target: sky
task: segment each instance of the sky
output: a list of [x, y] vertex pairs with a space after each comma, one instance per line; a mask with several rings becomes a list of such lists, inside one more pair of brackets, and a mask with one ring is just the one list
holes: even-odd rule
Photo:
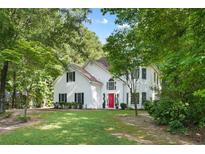
[[95, 32], [102, 44], [105, 44], [106, 42], [106, 38], [115, 30], [113, 29], [120, 27], [116, 25], [115, 24], [114, 22], [116, 17], [115, 15], [111, 15], [107, 13], [107, 14], [103, 16], [99, 9], [91, 9], [92, 12], [88, 15], [88, 17], [91, 21], [91, 24], [87, 23], [85, 25], [88, 29], [94, 32]]

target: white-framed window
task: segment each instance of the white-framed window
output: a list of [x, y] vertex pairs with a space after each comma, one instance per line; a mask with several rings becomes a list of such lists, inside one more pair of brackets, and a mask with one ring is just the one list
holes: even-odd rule
[[67, 94], [65, 93], [59, 93], [59, 102], [67, 102]]
[[66, 81], [69, 82], [75, 82], [75, 72], [67, 72]]
[[77, 102], [83, 105], [84, 103], [84, 93], [75, 93], [75, 102]]
[[109, 81], [107, 83], [107, 90], [116, 90], [116, 83], [113, 79], [109, 79]]

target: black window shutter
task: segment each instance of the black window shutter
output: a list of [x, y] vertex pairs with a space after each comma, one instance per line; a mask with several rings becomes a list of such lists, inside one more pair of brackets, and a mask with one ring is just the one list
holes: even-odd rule
[[75, 92], [75, 103], [76, 101], [76, 96], [77, 94]]
[[82, 93], [82, 104], [84, 104], [84, 93]]
[[129, 102], [129, 93], [127, 93], [127, 105]]
[[60, 93], [59, 96], [59, 102], [61, 102], [61, 97], [60, 99], [61, 95]]
[[67, 102], [67, 94], [65, 92], [65, 102]]
[[69, 74], [67, 71], [66, 81], [68, 82], [68, 78]]
[[73, 72], [73, 81], [75, 81], [75, 72]]

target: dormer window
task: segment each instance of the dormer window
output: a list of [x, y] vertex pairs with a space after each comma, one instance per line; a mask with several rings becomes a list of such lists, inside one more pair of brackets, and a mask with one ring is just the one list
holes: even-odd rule
[[67, 72], [67, 76], [66, 81], [69, 82], [75, 82], [75, 72]]
[[107, 82], [107, 90], [116, 90], [116, 83], [112, 78], [108, 80], [110, 81]]

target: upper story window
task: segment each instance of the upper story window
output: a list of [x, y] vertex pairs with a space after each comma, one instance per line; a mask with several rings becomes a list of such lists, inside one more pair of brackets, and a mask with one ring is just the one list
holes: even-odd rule
[[66, 81], [69, 82], [74, 82], [75, 80], [75, 72], [67, 72], [67, 74]]
[[109, 79], [109, 81], [107, 83], [107, 90], [116, 90], [116, 83], [113, 79]]
[[140, 74], [139, 68], [137, 68], [133, 73], [133, 75], [134, 79], [138, 79], [139, 78], [139, 74]]
[[146, 79], [146, 73], [147, 75], [146, 69], [147, 68], [142, 68], [142, 79]]

